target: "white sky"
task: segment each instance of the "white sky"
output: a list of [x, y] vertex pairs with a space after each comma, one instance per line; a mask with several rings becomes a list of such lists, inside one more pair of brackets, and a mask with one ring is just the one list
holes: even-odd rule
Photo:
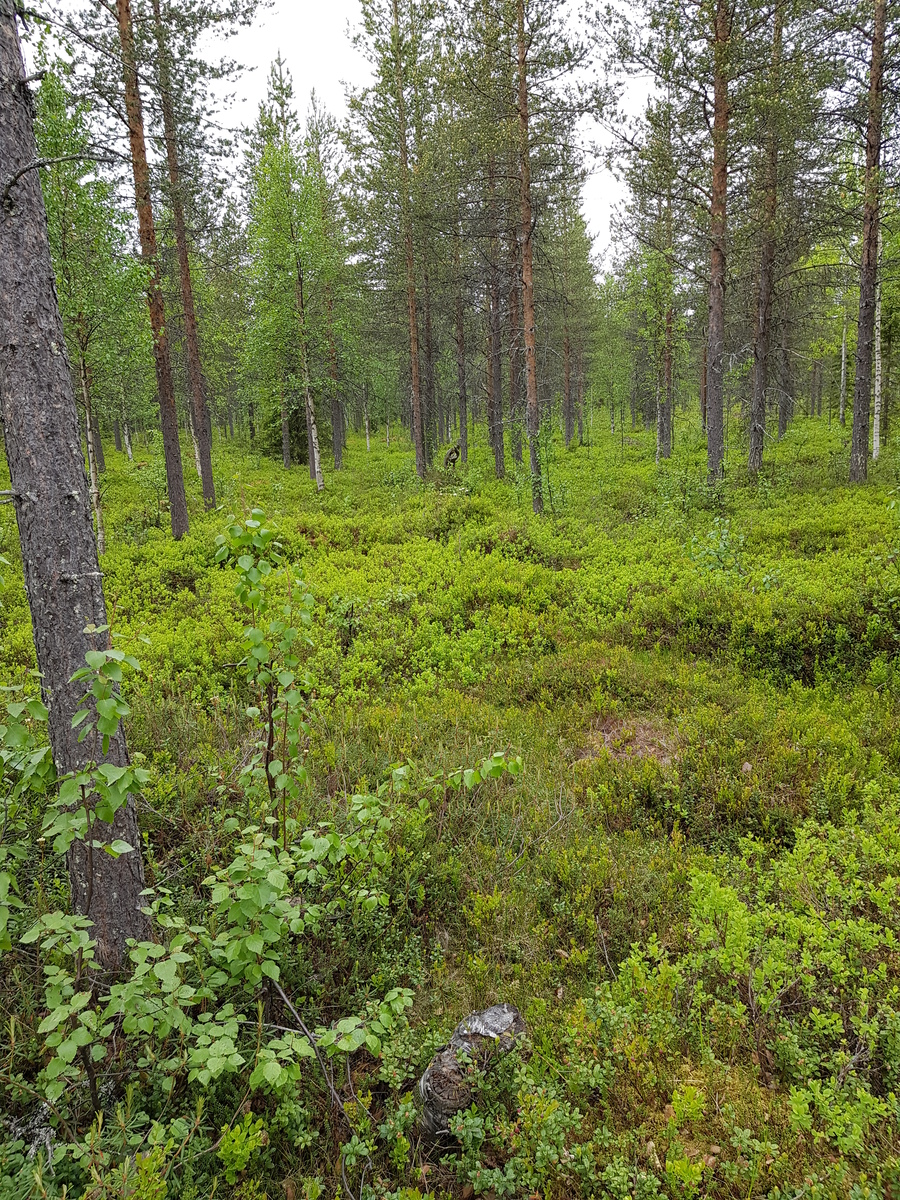
[[[280, 51], [293, 77], [298, 113], [304, 114], [310, 91], [314, 89], [322, 102], [336, 117], [342, 118], [346, 112], [344, 84], [361, 85], [369, 78], [368, 63], [352, 46], [350, 32], [359, 20], [359, 0], [275, 0], [273, 7], [262, 14], [255, 25], [225, 46], [226, 54], [254, 69], [246, 72], [235, 88], [236, 98], [227, 118], [228, 124], [248, 124], [253, 121], [259, 101], [264, 98], [269, 65]], [[612, 207], [622, 198], [621, 188], [607, 171], [598, 169], [585, 186], [585, 215], [598, 252], [606, 250]]]

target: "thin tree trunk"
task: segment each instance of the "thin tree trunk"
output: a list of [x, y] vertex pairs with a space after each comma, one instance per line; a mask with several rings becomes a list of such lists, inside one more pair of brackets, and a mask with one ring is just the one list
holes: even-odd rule
[[880, 455], [881, 446], [882, 396], [882, 289], [880, 264], [882, 244], [882, 231], [879, 224], [878, 245], [878, 274], [876, 286], [876, 297], [874, 331], [874, 395], [873, 418], [873, 448], [872, 453], [873, 461], [877, 461]]
[[572, 399], [571, 376], [571, 343], [567, 316], [564, 325], [563, 350], [563, 401], [564, 433], [565, 447], [569, 447], [574, 437], [574, 411]]
[[584, 445], [584, 427], [583, 418], [585, 383], [583, 351], [579, 348], [577, 360], [577, 403], [576, 408], [578, 439], [579, 446]]
[[662, 388], [660, 393], [657, 423], [657, 461], [670, 458], [672, 451], [672, 426], [674, 377], [673, 368], [674, 346], [674, 312], [671, 305], [666, 309]]
[[514, 460], [519, 464], [523, 462], [522, 441], [522, 382], [521, 359], [521, 328], [522, 302], [520, 282], [521, 276], [518, 248], [518, 239], [516, 231], [512, 230], [510, 236], [509, 266], [510, 270], [510, 285], [508, 302], [509, 316], [509, 407], [511, 431], [511, 447]]
[[699, 402], [702, 428], [705, 434], [707, 431], [707, 381], [708, 377], [707, 366], [708, 359], [706, 334], [704, 331], [704, 336], [701, 357], [701, 364], [699, 384]]
[[822, 417], [822, 403], [824, 379], [824, 363], [821, 359], [816, 362], [816, 409], [818, 417]]
[[460, 254], [460, 236], [458, 232], [454, 242], [455, 252], [456, 292], [455, 301], [455, 330], [458, 388], [458, 404], [460, 459], [463, 464], [467, 463], [468, 451], [467, 375], [466, 370], [464, 312], [463, 287]]
[[425, 261], [423, 276], [423, 288], [422, 292], [424, 325], [423, 353], [424, 363], [424, 408], [423, 421], [425, 437], [425, 453], [427, 466], [431, 466], [438, 441], [440, 424], [437, 411], [435, 383], [430, 275], [427, 263], [427, 249], [423, 249], [422, 257]]
[[712, 34], [714, 62], [713, 160], [710, 225], [711, 249], [710, 272], [707, 383], [707, 415], [708, 475], [711, 482], [722, 478], [724, 471], [725, 443], [724, 428], [725, 327], [726, 246], [727, 218], [729, 100], [728, 91], [728, 59], [731, 30], [731, 11], [728, 0], [716, 0]]
[[754, 365], [750, 415], [748, 467], [751, 474], [756, 475], [762, 467], [766, 421], [771, 313], [774, 275], [776, 223], [778, 196], [778, 138], [775, 106], [780, 98], [784, 5], [783, 0], [778, 0], [775, 6], [770, 71], [767, 123], [762, 235], [754, 349]]
[[322, 491], [324, 487], [324, 481], [321, 466], [320, 452], [313, 400], [309, 380], [308, 364], [304, 363], [304, 384], [307, 418], [310, 442], [310, 456], [312, 464], [311, 474], [318, 491]]
[[860, 289], [849, 479], [853, 482], [864, 482], [867, 475], [869, 423], [878, 259], [880, 170], [882, 142], [884, 69], [884, 53], [886, 29], [886, 0], [875, 0], [870, 72], [866, 144], [865, 187], [860, 274]]
[[[288, 407], [283, 382], [279, 383], [281, 439], [283, 467], [288, 470], [291, 466], [291, 449]], [[251, 439], [252, 435], [252, 414], [251, 416]]]
[[333, 319], [333, 299], [330, 286], [326, 284], [325, 291], [328, 350], [330, 396], [330, 403], [332, 430], [332, 442], [334, 467], [337, 472], [342, 469], [342, 455], [344, 439], [341, 404], [338, 392], [339, 385], [337, 349], [334, 336]]
[[301, 260], [296, 258], [297, 282], [297, 300], [300, 329], [300, 348], [308, 437], [310, 477], [316, 483], [317, 491], [322, 491], [324, 487], [316, 420], [310, 381], [304, 289], [304, 275]]
[[498, 480], [505, 477], [505, 450], [504, 446], [501, 327], [499, 271], [496, 262], [492, 262], [491, 268], [489, 316], [490, 324], [489, 353], [489, 369], [491, 380], [489, 395], [492, 401], [490, 413], [491, 437], [495, 461], [495, 473]]
[[843, 313], [843, 320], [841, 354], [840, 394], [839, 399], [839, 420], [841, 425], [845, 426], [846, 420], [847, 376], [847, 346], [848, 324], [848, 314], [845, 302], [842, 297]]
[[[98, 646], [86, 626], [105, 627], [107, 619], [66, 343], [58, 303], [38, 171], [26, 169], [38, 159], [32, 126], [33, 100], [27, 87], [17, 32], [14, 0], [0, 0], [0, 162], [4, 179], [20, 173], [0, 214], [0, 407], [42, 694], [49, 709], [49, 737], [54, 760], [60, 775], [86, 766], [96, 752], [89, 741], [81, 742], [71, 720], [80, 706], [85, 684], [71, 679], [85, 665], [85, 652]], [[74, 842], [67, 859], [73, 911], [90, 917], [99, 963], [115, 971], [124, 965], [128, 939], [147, 940], [151, 933], [141, 894], [145, 884], [135, 806], [130, 798], [110, 825], [96, 820], [91, 830], [95, 839], [105, 843], [121, 838], [133, 848], [117, 857], [90, 851], [83, 841]], [[110, 741], [107, 762], [127, 766], [127, 746], [121, 729]]]
[[529, 442], [533, 511], [538, 514], [544, 511], [539, 442], [539, 421], [536, 362], [536, 341], [533, 266], [533, 222], [531, 188], [527, 67], [527, 47], [524, 15], [524, 0], [517, 0], [517, 88], [520, 147], [519, 163], [520, 183], [520, 235], [522, 259], [522, 279], [526, 398], [526, 422]]
[[191, 439], [195, 468], [198, 478], [202, 481], [202, 473], [200, 452], [200, 448], [196, 431], [194, 419], [190, 404], [186, 405], [186, 423]]
[[99, 473], [104, 473], [106, 469], [105, 456], [103, 449], [98, 420], [95, 410], [92, 414], [91, 429], [94, 453], [95, 459]]
[[490, 377], [488, 416], [490, 440], [494, 454], [496, 478], [501, 479], [505, 476], [505, 455], [503, 417], [502, 353], [500, 295], [500, 215], [497, 202], [495, 157], [491, 154], [488, 161], [488, 205], [491, 233], [488, 254], [488, 305], [489, 327], [488, 369]]
[[[406, 104], [400, 46], [399, 11], [398, 0], [392, 0], [395, 83], [398, 112], [398, 130], [400, 203], [406, 274], [409, 330], [412, 401], [412, 439], [414, 443], [417, 475], [424, 478], [427, 469], [422, 414], [419, 368], [418, 326], [411, 204], [410, 194]], [[389, 423], [386, 434], [389, 440]]]
[[368, 399], [368, 380], [366, 380], [364, 386], [364, 399], [363, 404], [367, 454], [371, 448], [370, 441], [369, 410]]
[[128, 421], [123, 411], [122, 425], [125, 449], [129, 462], [133, 461], [133, 452], [130, 429]]
[[192, 428], [205, 508], [209, 510], [216, 508], [216, 500], [211, 457], [211, 425], [206, 398], [200, 355], [198, 330], [191, 275], [187, 231], [181, 187], [181, 175], [178, 152], [171, 77], [170, 55], [161, 13], [160, 0], [152, 0], [157, 48], [161, 107], [163, 119], [164, 137], [183, 311], [183, 322], [191, 406]]
[[86, 361], [82, 353], [79, 357], [79, 371], [83, 405], [85, 414], [85, 435], [88, 463], [88, 474], [91, 505], [96, 530], [97, 550], [99, 556], [105, 553], [105, 533], [102, 515], [96, 454], [94, 444], [93, 426], [94, 422]]
[[113, 421], [114, 446], [115, 445], [116, 452], [121, 453], [123, 449], [120, 421], [117, 416]]
[[789, 351], [787, 340], [788, 334], [785, 328], [782, 335], [782, 358], [784, 373], [784, 380], [779, 394], [778, 431], [779, 441], [785, 436], [790, 418], [793, 414], [793, 385], [790, 364]]
[[882, 429], [882, 439], [886, 444], [889, 434], [889, 423], [892, 380], [891, 372], [892, 362], [892, 326], [889, 322], [887, 333], [885, 337], [884, 374], [883, 416]]
[[151, 198], [149, 169], [146, 150], [142, 109], [138, 80], [130, 0], [116, 0], [116, 5], [130, 146], [142, 258], [148, 268], [148, 299], [166, 470], [172, 534], [178, 540], [188, 531], [189, 524], [183, 475], [174, 388], [160, 279], [156, 235]]

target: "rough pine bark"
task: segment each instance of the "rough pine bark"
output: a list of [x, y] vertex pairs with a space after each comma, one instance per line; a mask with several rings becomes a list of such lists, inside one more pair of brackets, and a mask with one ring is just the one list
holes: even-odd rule
[[849, 478], [851, 482], [862, 482], [866, 480], [869, 440], [869, 428], [878, 259], [880, 170], [882, 142], [884, 74], [884, 53], [886, 29], [886, 0], [875, 0], [870, 69], [866, 141], [865, 184], [860, 275], [860, 289]]
[[183, 476], [175, 396], [159, 271], [156, 234], [150, 188], [150, 175], [145, 142], [142, 104], [139, 90], [134, 37], [130, 0], [115, 0], [122, 62], [126, 110], [142, 258], [149, 268], [147, 293], [151, 327], [166, 472], [172, 534], [178, 540], [188, 531], [188, 515]]
[[727, 164], [730, 105], [728, 90], [728, 59], [731, 30], [731, 8], [728, 0], [716, 0], [713, 20], [712, 45], [714, 59], [713, 160], [710, 223], [711, 251], [710, 272], [706, 411], [707, 415], [708, 475], [711, 482], [722, 478], [724, 471], [725, 443], [724, 434], [725, 313], [727, 204], [728, 176]]
[[[62, 774], [84, 766], [90, 754], [89, 743], [80, 743], [71, 723], [83, 693], [83, 685], [69, 682], [96, 639], [84, 632], [87, 625], [106, 625], [106, 611], [91, 514], [72, 379], [56, 293], [43, 200], [37, 170], [22, 173], [0, 211], [0, 406], [42, 693], [49, 710], [49, 736], [56, 769]], [[97, 821], [93, 835], [102, 842], [121, 838], [135, 849], [116, 858], [96, 852], [89, 857], [84, 842], [76, 842], [68, 855], [72, 909], [91, 918], [99, 963], [113, 971], [123, 966], [127, 938], [146, 939], [151, 931], [143, 907], [144, 872], [134, 803], [130, 799], [110, 826]], [[14, 0], [0, 0], [0, 179], [8, 179], [36, 160], [32, 101], [26, 84], [17, 30]], [[129, 758], [122, 731], [110, 742], [108, 761], [124, 766]]]
[[525, 25], [524, 0], [517, 0], [517, 92], [520, 145], [519, 163], [520, 187], [520, 234], [522, 261], [522, 286], [525, 363], [526, 425], [529, 443], [533, 509], [536, 514], [544, 511], [539, 441], [540, 424], [537, 388], [535, 311], [533, 269], [533, 220], [531, 186], [527, 65], [527, 48]]

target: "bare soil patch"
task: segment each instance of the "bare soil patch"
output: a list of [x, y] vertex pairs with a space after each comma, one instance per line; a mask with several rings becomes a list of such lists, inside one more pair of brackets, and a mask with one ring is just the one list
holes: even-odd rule
[[618, 761], [652, 758], [664, 766], [670, 765], [675, 755], [673, 733], [660, 722], [638, 717], [629, 718], [605, 717], [598, 721], [590, 733], [588, 743], [576, 752], [576, 759], [595, 758], [602, 749]]

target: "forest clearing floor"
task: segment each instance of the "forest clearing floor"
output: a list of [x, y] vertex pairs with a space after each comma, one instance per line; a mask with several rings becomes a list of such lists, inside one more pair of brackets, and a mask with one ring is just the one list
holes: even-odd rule
[[[597, 433], [596, 445], [551, 450], [547, 514], [532, 515], [529, 476], [509, 458], [507, 479], [494, 480], [486, 446], [476, 445], [468, 466], [416, 479], [410, 449], [351, 434], [342, 473], [329, 473], [320, 496], [301, 465], [290, 470], [233, 442], [214, 446], [220, 510], [204, 515], [197, 480], [189, 480], [192, 532], [178, 544], [168, 535], [161, 456], [137, 446], [135, 463], [109, 449], [103, 490], [108, 550], [102, 561], [111, 630], [143, 668], [127, 682], [129, 746], [150, 774], [140, 813], [149, 882], [186, 923], [219, 930], [204, 880], [235, 857], [242, 829], [273, 816], [240, 785], [258, 735], [242, 661], [246, 653], [233, 569], [215, 562], [217, 533], [259, 507], [315, 602], [303, 666], [309, 677], [308, 779], [294, 813], [300, 828], [350, 829], [354, 796], [381, 795], [385, 849], [365, 878], [385, 899], [374, 909], [347, 903], [329, 924], [280, 948], [280, 981], [311, 1027], [365, 1014], [393, 989], [411, 988], [412, 1002], [372, 1053], [363, 1046], [348, 1058], [343, 1094], [351, 1132], [330, 1107], [314, 1061], [274, 1086], [247, 1087], [262, 1023], [287, 1019], [270, 994], [245, 989], [241, 1051], [248, 1066], [162, 1087], [153, 1065], [172, 1052], [158, 1047], [131, 1077], [130, 1106], [162, 1124], [191, 1120], [201, 1092], [205, 1108], [191, 1139], [196, 1158], [165, 1175], [169, 1196], [229, 1196], [340, 1195], [340, 1146], [349, 1175], [384, 1196], [734, 1196], [891, 1196], [900, 1184], [900, 711], [900, 524], [891, 504], [899, 463], [890, 444], [867, 487], [846, 487], [847, 433], [823, 420], [797, 418], [756, 483], [736, 464], [718, 489], [704, 483], [702, 433], [681, 416], [674, 459], [655, 467], [652, 432]], [[501, 1000], [518, 1005], [529, 1026], [528, 1048], [487, 1070], [455, 1131], [461, 1148], [441, 1165], [416, 1151], [407, 1096], [431, 1055], [465, 1014]], [[0, 992], [3, 1025], [17, 1031], [0, 1072], [11, 1112], [26, 1112], [15, 1077], [32, 1087], [46, 1056], [37, 1027], [46, 1013], [39, 957], [29, 945], [6, 957]], [[33, 649], [11, 508], [0, 509], [2, 683], [35, 692]], [[19, 933], [65, 898], [65, 866], [48, 854], [29, 861]], [[43, 1195], [125, 1195], [89, 1188], [88, 1159], [70, 1161]], [[497, 753], [523, 768], [456, 789], [447, 779]], [[220, 1130], [250, 1112], [246, 1159], [223, 1154]], [[0, 1198], [25, 1196], [13, 1151], [0, 1146]]]

